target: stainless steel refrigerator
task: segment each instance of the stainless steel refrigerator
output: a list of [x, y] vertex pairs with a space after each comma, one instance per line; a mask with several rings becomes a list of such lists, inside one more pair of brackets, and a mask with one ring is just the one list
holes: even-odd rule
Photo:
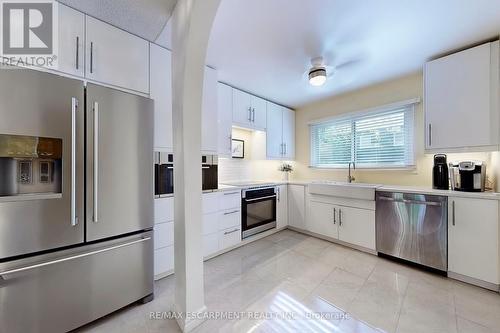
[[74, 329], [136, 301], [152, 299], [153, 293], [153, 102], [149, 99], [107, 88], [52, 74], [22, 69], [0, 70], [0, 332], [64, 332]]

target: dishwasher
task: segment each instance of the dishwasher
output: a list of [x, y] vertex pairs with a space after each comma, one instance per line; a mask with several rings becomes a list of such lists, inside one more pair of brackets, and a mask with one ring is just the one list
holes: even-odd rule
[[448, 198], [444, 196], [427, 195], [411, 193], [383, 192], [376, 192], [376, 236], [377, 252], [380, 254], [405, 260], [441, 271], [446, 273], [448, 266]]

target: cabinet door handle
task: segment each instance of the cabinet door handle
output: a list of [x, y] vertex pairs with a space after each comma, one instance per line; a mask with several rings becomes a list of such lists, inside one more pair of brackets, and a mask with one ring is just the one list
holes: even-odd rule
[[234, 211], [224, 213], [225, 216], [235, 214], [241, 212], [238, 210]]
[[76, 39], [76, 70], [79, 70], [79, 36], [77, 36]]
[[334, 211], [334, 217], [333, 215], [334, 219], [333, 217], [334, 223], [335, 226], [336, 222], [336, 212], [337, 214], [336, 209], [335, 207], [333, 211]]
[[229, 232], [225, 232], [224, 235], [229, 235], [234, 233], [240, 231], [240, 229], [237, 229]]
[[284, 155], [288, 154], [287, 153], [287, 144], [286, 143], [282, 144], [284, 145]]
[[452, 225], [454, 226], [456, 225], [456, 221], [455, 206], [455, 201], [452, 201]]
[[255, 108], [253, 108], [252, 111], [252, 122], [256, 123], [255, 122]]
[[240, 192], [225, 192], [224, 194], [225, 196], [230, 195], [240, 194]]
[[248, 109], [248, 121], [251, 122], [252, 122], [252, 109], [250, 106]]
[[339, 226], [342, 226], [343, 225], [342, 218], [342, 211], [343, 210], [339, 209]]
[[280, 193], [281, 195], [280, 191], [280, 187], [278, 187], [277, 190], [277, 201], [280, 202]]
[[93, 42], [91, 42], [90, 45], [90, 72], [92, 75], [93, 71]]
[[433, 124], [429, 123], [428, 128], [428, 133], [429, 147], [433, 146], [432, 145], [432, 125]]

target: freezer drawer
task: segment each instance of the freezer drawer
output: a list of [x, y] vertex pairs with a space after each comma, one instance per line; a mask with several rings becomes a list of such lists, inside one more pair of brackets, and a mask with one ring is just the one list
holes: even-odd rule
[[66, 332], [81, 326], [152, 294], [153, 290], [153, 234], [149, 232], [112, 241], [83, 247], [38, 257], [0, 264], [0, 331], [13, 333], [48, 332]]
[[376, 192], [376, 230], [377, 252], [416, 263], [443, 271], [447, 271], [447, 229], [447, 197], [402, 193]]

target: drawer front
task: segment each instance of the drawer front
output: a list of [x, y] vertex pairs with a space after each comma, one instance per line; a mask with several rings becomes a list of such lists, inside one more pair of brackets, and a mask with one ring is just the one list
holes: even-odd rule
[[209, 193], [203, 194], [203, 214], [206, 214], [216, 212], [219, 210], [219, 193], [215, 192], [213, 193]]
[[[39, 263], [52, 263], [45, 266], [31, 268], [24, 271], [7, 275], [0, 282], [0, 332], [68, 332], [117, 310], [146, 296], [153, 292], [153, 262], [150, 258], [153, 253], [152, 233], [146, 233], [116, 240], [48, 254], [33, 258], [28, 258], [13, 262], [0, 264], [0, 272], [16, 268], [26, 268]], [[66, 261], [58, 262], [59, 258], [66, 258]]]
[[219, 214], [220, 213], [216, 212], [215, 213], [205, 214], [203, 217], [203, 235], [209, 235], [207, 234], [217, 233], [219, 230]]
[[157, 275], [165, 273], [170, 271], [174, 269], [174, 245], [157, 250], [154, 251], [154, 274]]
[[166, 247], [174, 244], [174, 223], [172, 222], [168, 222], [166, 223], [156, 224], [155, 227], [155, 233], [154, 231], [155, 239], [155, 244], [154, 246], [155, 250], [158, 249]]
[[155, 224], [159, 223], [170, 222], [174, 220], [174, 200], [173, 196], [168, 198], [163, 198], [155, 199]]
[[219, 251], [219, 233], [217, 232], [209, 235], [205, 235], [203, 238], [203, 253], [204, 257], [206, 257], [210, 256]]
[[242, 238], [241, 229], [240, 227], [236, 228], [232, 228], [221, 231], [220, 230], [219, 238], [220, 246], [220, 250], [223, 250], [237, 245], [241, 242]]
[[218, 230], [225, 230], [230, 228], [241, 227], [241, 209], [231, 209], [233, 210], [228, 210], [220, 213], [219, 223], [218, 228]]
[[237, 190], [239, 191], [232, 191], [222, 192], [221, 196], [220, 197], [220, 210], [226, 210], [238, 208], [241, 208], [241, 191]]

